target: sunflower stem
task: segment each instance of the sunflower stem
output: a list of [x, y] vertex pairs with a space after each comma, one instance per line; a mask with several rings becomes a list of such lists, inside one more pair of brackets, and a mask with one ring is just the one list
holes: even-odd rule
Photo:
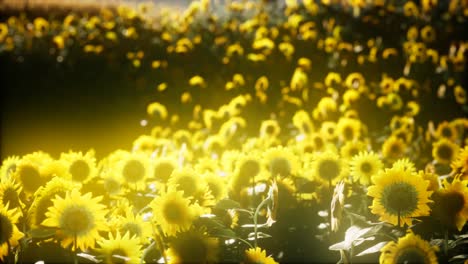
[[78, 264], [77, 253], [77, 235], [75, 232], [74, 237], [73, 248], [72, 252], [74, 264]]
[[267, 197], [266, 199], [262, 201], [256, 209], [255, 213], [254, 214], [254, 244], [255, 248], [256, 248], [258, 244], [257, 239], [258, 241], [258, 224], [257, 226], [258, 220], [258, 215], [260, 211], [260, 210], [270, 199], [270, 197]]
[[447, 256], [448, 254], [448, 228], [446, 228], [444, 232], [444, 255]]

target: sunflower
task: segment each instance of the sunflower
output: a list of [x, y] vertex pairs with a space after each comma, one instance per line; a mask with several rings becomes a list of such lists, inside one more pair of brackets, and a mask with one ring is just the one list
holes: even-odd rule
[[389, 136], [385, 141], [382, 146], [382, 154], [383, 156], [391, 161], [396, 160], [403, 157], [407, 149], [407, 146], [402, 139], [395, 136]]
[[337, 129], [336, 133], [340, 136], [339, 137], [343, 142], [356, 140], [360, 137], [361, 129], [361, 125], [362, 125], [360, 121], [356, 119], [346, 118], [340, 118], [338, 121], [336, 130]]
[[371, 183], [371, 177], [383, 168], [383, 164], [378, 155], [372, 152], [361, 152], [357, 155], [353, 157], [350, 163], [350, 171], [355, 181], [359, 180], [360, 183], [367, 186]]
[[337, 132], [337, 124], [334, 122], [328, 121], [326, 121], [322, 123], [320, 130], [321, 135], [327, 140], [327, 141], [332, 142], [336, 139], [338, 135]]
[[169, 247], [167, 251], [168, 263], [172, 263], [176, 264], [181, 263], [215, 263], [218, 261], [220, 248], [218, 239], [213, 237], [209, 237], [204, 230], [192, 230], [180, 233], [169, 243]]
[[256, 248], [251, 248], [245, 251], [243, 261], [240, 263], [245, 264], [254, 264], [258, 263], [267, 264], [275, 264], [279, 263], [277, 262], [270, 256], [266, 256], [266, 251], [258, 247], [254, 247]]
[[373, 197], [373, 202], [370, 207], [372, 213], [380, 216], [379, 220], [388, 222], [394, 225], [400, 224], [401, 227], [404, 224], [411, 225], [412, 217], [424, 216], [429, 214], [429, 209], [428, 203], [432, 201], [429, 198], [432, 192], [427, 190], [430, 182], [425, 180], [416, 173], [412, 173], [399, 167], [394, 167], [389, 169], [381, 170], [375, 175], [372, 178], [373, 185], [368, 188], [367, 195]]
[[161, 158], [157, 158], [154, 162], [153, 169], [154, 170], [153, 177], [156, 181], [163, 183], [167, 183], [173, 171], [177, 168], [178, 168], [177, 160], [175, 158], [171, 157], [159, 157]]
[[434, 214], [442, 223], [450, 227], [456, 227], [460, 232], [468, 219], [468, 180], [461, 180], [457, 177], [450, 183], [446, 180], [442, 181], [443, 188], [441, 188], [435, 193], [434, 198], [435, 203]]
[[200, 214], [200, 209], [198, 205], [191, 205], [189, 199], [184, 197], [183, 191], [177, 191], [171, 188], [166, 192], [162, 191], [161, 195], [155, 198], [150, 205], [153, 211], [154, 220], [161, 226], [161, 228], [165, 235], [169, 236], [173, 236], [180, 232], [189, 230], [193, 222]]
[[183, 167], [185, 168], [175, 170], [172, 174], [168, 182], [168, 187], [179, 191], [183, 191], [183, 196], [199, 203], [201, 205], [205, 206], [214, 204], [213, 197], [206, 183], [202, 177], [193, 169], [188, 167]]
[[149, 157], [145, 153], [139, 152], [125, 152], [121, 157], [121, 159], [115, 164], [115, 168], [114, 173], [130, 186], [133, 187], [138, 187], [143, 186], [145, 181], [150, 173], [151, 169]]
[[316, 151], [323, 151], [326, 147], [327, 142], [326, 141], [325, 137], [320, 133], [314, 132], [316, 133], [312, 133], [308, 138], [311, 138], [307, 140], [309, 140], [313, 143], [315, 152]]
[[21, 185], [25, 194], [30, 195], [34, 193], [38, 188], [47, 182], [47, 179], [43, 177], [40, 173], [40, 165], [34, 162], [28, 160], [22, 159], [17, 166], [15, 171], [12, 173], [13, 178], [17, 180]]
[[141, 244], [147, 243], [152, 234], [152, 230], [151, 223], [144, 221], [142, 215], [133, 213], [133, 209], [130, 205], [125, 211], [125, 215], [117, 218], [118, 219], [117, 223], [118, 229], [123, 234], [127, 233], [132, 237], [138, 238]]
[[95, 250], [104, 258], [104, 262], [109, 264], [126, 263], [139, 263], [142, 252], [140, 242], [135, 236], [131, 236], [130, 233], [125, 233], [122, 237], [119, 231], [115, 236], [109, 231], [109, 239], [101, 239], [97, 241], [99, 248]]
[[4, 205], [8, 204], [13, 208], [22, 208], [26, 205], [22, 202], [23, 196], [21, 195], [22, 189], [21, 185], [19, 183], [15, 183], [15, 180], [11, 178], [7, 177], [1, 182], [0, 183], [0, 204], [4, 204]]
[[230, 180], [231, 189], [235, 190], [237, 192], [241, 190], [242, 188], [250, 186], [251, 182], [255, 181], [257, 176], [260, 174], [263, 169], [261, 159], [259, 158], [260, 154], [255, 151], [248, 153], [237, 154], [235, 165], [235, 169], [233, 174]]
[[468, 146], [466, 146], [462, 149], [460, 149], [456, 157], [451, 164], [451, 167], [454, 172], [459, 173], [462, 175], [462, 179], [465, 179], [468, 175]]
[[429, 242], [424, 240], [419, 236], [414, 234], [410, 231], [403, 237], [399, 238], [396, 244], [393, 240], [387, 244], [380, 250], [381, 254], [378, 261], [382, 264], [405, 263], [417, 263], [434, 264], [438, 263], [436, 253], [439, 250], [437, 246], [432, 246]]
[[263, 156], [265, 163], [266, 167], [273, 177], [279, 176], [280, 177], [285, 177], [289, 176], [296, 175], [300, 167], [300, 163], [298, 157], [294, 154], [290, 148], [284, 147], [273, 147], [266, 150]]
[[411, 173], [415, 173], [416, 171], [416, 167], [412, 161], [411, 161], [407, 158], [401, 158], [403, 159], [399, 159], [393, 163], [392, 167], [398, 167], [402, 169], [403, 170], [407, 171]]
[[45, 226], [58, 228], [57, 236], [61, 241], [62, 247], [66, 248], [75, 241], [74, 249], [79, 248], [84, 251], [88, 248], [93, 248], [95, 244], [96, 239], [100, 238], [99, 232], [107, 230], [107, 223], [105, 216], [107, 210], [105, 206], [100, 203], [102, 196], [93, 198], [91, 193], [81, 194], [77, 189], [73, 189], [71, 192], [67, 192], [65, 198], [63, 198], [57, 195], [53, 200], [53, 206], [49, 207], [46, 213], [46, 218], [41, 224]]
[[141, 151], [150, 154], [154, 152], [157, 148], [158, 147], [157, 140], [155, 137], [147, 135], [140, 135], [138, 138], [133, 141], [133, 148], [131, 148], [135, 151]]
[[368, 146], [365, 142], [361, 141], [348, 141], [341, 147], [340, 152], [340, 154], [342, 158], [346, 160], [350, 160], [361, 152], [368, 150]]
[[280, 134], [281, 130], [280, 126], [278, 122], [278, 121], [270, 119], [271, 120], [265, 120], [261, 123], [260, 130], [260, 137], [276, 137]]
[[214, 198], [215, 203], [216, 202], [226, 197], [227, 195], [227, 186], [226, 182], [224, 178], [212, 172], [208, 172], [208, 173], [203, 174], [203, 178], [206, 183], [207, 184], [210, 191]]
[[95, 176], [97, 171], [96, 166], [96, 162], [94, 150], [90, 150], [84, 155], [80, 152], [74, 152], [70, 151], [70, 152], [61, 154], [60, 159], [68, 163], [68, 169], [72, 177], [72, 180], [76, 182], [85, 183], [91, 180]]
[[40, 225], [46, 218], [46, 214], [49, 207], [53, 205], [52, 199], [56, 197], [56, 195], [63, 197], [65, 197], [66, 193], [74, 189], [79, 189], [79, 186], [69, 180], [57, 177], [55, 177], [44, 186], [41, 186], [34, 194], [34, 199], [28, 211], [28, 219], [29, 223], [32, 227], [36, 227]]
[[157, 102], [153, 102], [148, 105], [146, 110], [148, 115], [152, 117], [155, 116], [156, 113], [161, 120], [165, 120], [167, 118], [168, 114], [167, 108], [163, 105]]
[[316, 180], [323, 182], [335, 184], [345, 175], [347, 170], [346, 165], [344, 161], [340, 159], [339, 155], [331, 151], [325, 151], [327, 152], [319, 153], [315, 154], [314, 159], [312, 163], [312, 170]]
[[14, 173], [21, 160], [18, 156], [11, 156], [3, 160], [2, 164], [0, 168], [0, 181], [2, 181], [7, 178]]
[[454, 159], [459, 149], [459, 146], [455, 143], [447, 139], [442, 138], [444, 139], [440, 139], [435, 143], [433, 144], [432, 153], [433, 158], [439, 163], [444, 164], [450, 164]]
[[47, 179], [51, 179], [54, 177], [59, 177], [70, 180], [72, 179], [72, 176], [70, 172], [69, 173], [69, 168], [68, 163], [62, 160], [52, 160], [40, 166], [40, 172], [41, 176]]
[[439, 124], [436, 130], [436, 132], [435, 137], [439, 139], [444, 138], [445, 138], [451, 141], [455, 141], [458, 137], [458, 131], [454, 125], [453, 124], [446, 121], [443, 121], [443, 122]]
[[14, 247], [18, 245], [18, 240], [22, 238], [24, 234], [18, 230], [17, 226], [18, 220], [21, 215], [17, 208], [12, 208], [14, 209], [9, 210], [9, 205], [7, 204], [0, 203], [0, 231], [1, 229], [0, 236], [0, 260], [3, 261], [5, 256], [9, 255], [10, 249], [7, 247]]

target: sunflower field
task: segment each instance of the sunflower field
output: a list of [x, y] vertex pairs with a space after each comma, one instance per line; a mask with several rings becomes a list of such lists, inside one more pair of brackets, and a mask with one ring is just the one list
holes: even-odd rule
[[[20, 111], [25, 102], [44, 100], [51, 91], [71, 97], [89, 98], [95, 105], [77, 105], [49, 98], [46, 104], [51, 106], [60, 104], [75, 112], [88, 111], [98, 116], [104, 115], [96, 105], [110, 104], [116, 98], [129, 104], [111, 106], [137, 113], [138, 135], [123, 149], [115, 139], [112, 151], [103, 155], [99, 146], [82, 150], [62, 143], [58, 154], [53, 143], [27, 142], [33, 151], [24, 155], [2, 149], [0, 175], [0, 263], [417, 263], [468, 263], [468, 107], [467, 102], [468, 0], [286, 0], [282, 1], [238, 0], [215, 1], [197, 0], [185, 7], [159, 6], [149, 2], [90, 7], [13, 11], [0, 7], [0, 68], [5, 109]], [[2, 123], [2, 131], [15, 125], [15, 120], [6, 118]], [[2, 144], [22, 144], [2, 135]], [[123, 117], [118, 124], [124, 132], [128, 119]], [[26, 135], [36, 131], [22, 130]]]

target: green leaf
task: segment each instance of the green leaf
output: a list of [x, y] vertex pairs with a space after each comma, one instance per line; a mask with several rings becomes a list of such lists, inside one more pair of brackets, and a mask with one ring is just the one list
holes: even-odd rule
[[389, 241], [384, 241], [379, 243], [367, 249], [356, 255], [357, 256], [362, 256], [378, 252], [381, 248], [385, 246]]
[[[272, 237], [271, 235], [261, 232], [257, 232], [257, 238], [268, 238]], [[252, 232], [248, 234], [248, 240], [254, 240], [255, 238], [255, 232]]]
[[31, 238], [36, 239], [44, 239], [52, 237], [55, 235], [56, 231], [55, 229], [47, 228], [34, 228], [36, 229], [31, 229], [28, 233]]
[[224, 200], [220, 200], [216, 205], [215, 208], [225, 210], [232, 209], [236, 209], [241, 207], [239, 203], [233, 200], [227, 199], [222, 199]]
[[216, 229], [211, 232], [211, 236], [212, 235], [216, 237], [229, 238], [237, 238], [237, 234], [232, 230], [230, 229], [224, 228], [222, 229]]

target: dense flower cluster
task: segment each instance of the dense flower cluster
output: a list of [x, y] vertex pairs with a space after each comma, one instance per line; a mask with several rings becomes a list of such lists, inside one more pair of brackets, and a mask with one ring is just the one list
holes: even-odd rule
[[[50, 261], [125, 262], [208, 263], [223, 262], [268, 263], [302, 261], [365, 261], [387, 263], [465, 261], [468, 211], [468, 129], [466, 89], [466, 62], [468, 43], [462, 33], [468, 16], [467, 1], [377, 1], [289, 0], [279, 3], [267, 1], [232, 1], [222, 6], [199, 0], [182, 12], [165, 9], [155, 13], [151, 4], [143, 3], [135, 10], [127, 6], [105, 9], [94, 15], [77, 12], [54, 17], [11, 16], [0, 22], [0, 55], [16, 63], [27, 63], [31, 57], [38, 56], [61, 67], [72, 67], [87, 58], [94, 58], [123, 72], [142, 76], [151, 87], [154, 101], [146, 105], [149, 132], [136, 138], [130, 149], [119, 149], [99, 159], [93, 150], [83, 152], [71, 150], [55, 158], [44, 151], [5, 158], [1, 165], [0, 200], [0, 259], [21, 262]], [[315, 242], [326, 245], [331, 254], [308, 250]], [[325, 254], [322, 258], [309, 254]]]

